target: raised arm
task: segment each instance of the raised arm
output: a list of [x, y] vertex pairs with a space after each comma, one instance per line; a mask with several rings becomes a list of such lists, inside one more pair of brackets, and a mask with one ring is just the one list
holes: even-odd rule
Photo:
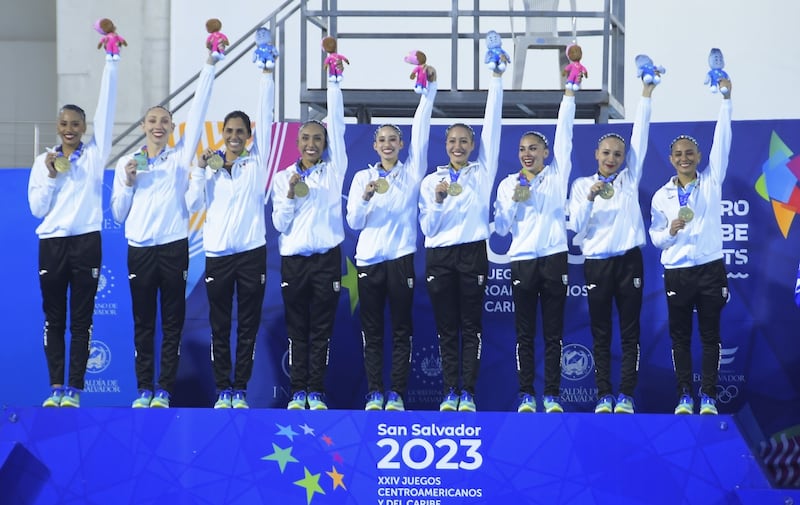
[[189, 167], [196, 153], [196, 149], [204, 126], [204, 122], [213, 86], [215, 72], [214, 59], [210, 57], [203, 67], [199, 75], [197, 87], [186, 121], [186, 126], [184, 136], [178, 143], [182, 143], [180, 154], [180, 165], [183, 167]]
[[480, 144], [480, 149], [478, 159], [480, 165], [488, 170], [488, 178], [493, 181], [496, 175], [498, 169], [499, 151], [502, 121], [501, 120], [503, 100], [502, 74], [497, 73], [493, 73], [488, 92]]
[[651, 113], [651, 95], [656, 86], [653, 82], [649, 84], [643, 82], [642, 96], [639, 102], [632, 130], [630, 145], [627, 153], [626, 164], [629, 175], [634, 184], [638, 186], [642, 176], [643, 170], [643, 165], [649, 141], [649, 129]]
[[100, 91], [93, 121], [94, 138], [95, 142], [99, 149], [99, 166], [93, 167], [101, 172], [105, 170], [105, 165], [112, 150], [113, 130], [117, 96], [118, 60], [106, 60], [101, 81]]
[[709, 174], [717, 184], [722, 184], [726, 176], [732, 139], [732, 130], [731, 126], [732, 108], [731, 95], [732, 87], [731, 82], [727, 79], [720, 79], [720, 89], [724, 86], [729, 90], [723, 97], [715, 129], [712, 145], [709, 156]]
[[327, 91], [328, 121], [327, 129], [329, 140], [329, 154], [331, 158], [330, 162], [342, 181], [346, 172], [348, 160], [344, 141], [345, 127], [342, 92], [339, 83], [329, 81]]
[[430, 127], [430, 120], [435, 99], [438, 88], [435, 71], [432, 67], [428, 67], [432, 70], [428, 87], [428, 93], [420, 95], [420, 102], [417, 108], [412, 122], [411, 137], [407, 164], [409, 169], [414, 170], [415, 181], [421, 181], [427, 170], [427, 156], [429, 143]]

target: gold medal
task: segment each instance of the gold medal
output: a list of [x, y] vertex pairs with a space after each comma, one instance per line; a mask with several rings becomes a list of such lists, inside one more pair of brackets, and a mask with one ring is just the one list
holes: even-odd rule
[[389, 188], [389, 182], [384, 178], [379, 178], [375, 183], [375, 189], [377, 193], [382, 194], [387, 192]]
[[531, 190], [529, 186], [518, 185], [514, 191], [514, 200], [518, 202], [525, 202], [530, 198], [531, 194]]
[[692, 209], [687, 206], [681, 206], [678, 213], [678, 218], [686, 222], [690, 222], [694, 217], [694, 213]]
[[140, 172], [149, 171], [149, 165], [147, 156], [143, 152], [139, 152], [134, 155], [134, 159], [137, 164], [136, 171]]
[[294, 188], [294, 192], [296, 196], [300, 197], [304, 197], [308, 195], [309, 191], [309, 187], [304, 181], [300, 180], [296, 184]]
[[457, 196], [461, 194], [463, 190], [462, 186], [456, 182], [452, 182], [448, 187], [447, 191], [450, 196]]
[[54, 166], [57, 172], [65, 172], [69, 170], [71, 166], [69, 159], [63, 156], [58, 156], [54, 162]]
[[212, 171], [217, 171], [224, 166], [224, 161], [221, 155], [215, 153], [207, 159], [207, 165]]
[[605, 199], [609, 199], [614, 196], [615, 191], [613, 186], [611, 183], [605, 182], [598, 194], [601, 198]]

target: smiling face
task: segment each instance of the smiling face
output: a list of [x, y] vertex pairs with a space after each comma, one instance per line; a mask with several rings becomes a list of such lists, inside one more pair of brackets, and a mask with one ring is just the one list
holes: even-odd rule
[[319, 162], [326, 147], [326, 138], [324, 128], [319, 124], [315, 122], [310, 122], [303, 125], [298, 132], [297, 146], [301, 157], [301, 163], [305, 168], [309, 168]]
[[595, 157], [598, 162], [598, 172], [606, 178], [619, 170], [624, 162], [625, 156], [625, 144], [617, 138], [611, 137], [607, 137], [601, 141], [595, 153]]
[[458, 169], [468, 164], [468, 160], [471, 153], [474, 149], [474, 140], [472, 132], [465, 126], [456, 125], [451, 127], [447, 133], [446, 144], [446, 149], [451, 164]]
[[240, 116], [232, 116], [225, 121], [222, 134], [224, 142], [226, 147], [226, 151], [238, 157], [244, 151], [246, 142], [251, 137], [250, 125], [245, 122]]
[[381, 160], [381, 165], [386, 169], [392, 167], [397, 163], [400, 151], [404, 145], [400, 135], [395, 127], [387, 125], [379, 128], [376, 132], [373, 147]]
[[691, 182], [696, 177], [698, 165], [701, 159], [701, 154], [696, 144], [690, 140], [686, 139], [680, 139], [673, 144], [670, 156], [670, 160], [678, 175], [679, 180], [683, 183]]
[[541, 138], [533, 134], [526, 134], [520, 139], [518, 155], [522, 168], [532, 173], [537, 174], [543, 170], [545, 161], [549, 155], [549, 150], [544, 143]]
[[163, 147], [167, 144], [170, 135], [174, 129], [174, 125], [170, 113], [162, 107], [153, 107], [148, 110], [142, 123], [142, 129], [145, 134], [148, 143], [159, 148]]
[[59, 113], [57, 124], [57, 131], [62, 143], [62, 148], [68, 152], [74, 151], [80, 144], [83, 135], [86, 131], [86, 123], [81, 114], [76, 110], [65, 108]]

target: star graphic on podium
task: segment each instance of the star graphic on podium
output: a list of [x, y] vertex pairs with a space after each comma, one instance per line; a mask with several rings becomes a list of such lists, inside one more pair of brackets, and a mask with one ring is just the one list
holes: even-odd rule
[[345, 490], [347, 489], [343, 481], [344, 475], [338, 472], [335, 466], [333, 466], [331, 471], [325, 473], [332, 479], [333, 485], [333, 490], [337, 489], [340, 485]]
[[287, 463], [292, 462], [300, 462], [291, 455], [292, 447], [284, 449], [272, 442], [273, 453], [261, 458], [263, 460], [270, 460], [275, 461], [278, 463], [281, 473], [284, 473]]
[[326, 494], [319, 484], [320, 474], [311, 474], [308, 469], [309, 468], [304, 467], [304, 478], [293, 483], [296, 485], [306, 489], [307, 503], [310, 504], [315, 493]]

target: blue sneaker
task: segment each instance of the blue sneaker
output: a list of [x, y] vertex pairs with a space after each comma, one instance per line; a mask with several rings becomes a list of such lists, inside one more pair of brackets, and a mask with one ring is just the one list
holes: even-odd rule
[[614, 413], [633, 414], [635, 410], [634, 405], [633, 398], [620, 392], [616, 400], [616, 405], [614, 409]]
[[[700, 415], [718, 415], [718, 408], [717, 410], [715, 399], [703, 393], [700, 400]], [[62, 406], [64, 405], [62, 399]]]
[[603, 414], [612, 413], [614, 410], [614, 396], [608, 394], [601, 397], [598, 401], [595, 408], [594, 412], [597, 414]]
[[450, 387], [449, 393], [445, 396], [443, 401], [440, 404], [440, 411], [450, 411], [450, 412], [458, 410], [459, 398], [454, 389]]
[[149, 408], [153, 397], [153, 392], [149, 390], [141, 389], [139, 391], [139, 396], [134, 400], [132, 404], [132, 408]]
[[309, 392], [307, 399], [308, 405], [310, 410], [327, 410], [328, 408], [324, 398], [323, 394], [319, 392]]
[[384, 406], [384, 398], [382, 394], [377, 391], [373, 391], [366, 396], [367, 401], [365, 406], [365, 410], [368, 411], [383, 410]]
[[72, 387], [65, 387], [64, 390], [64, 394], [61, 400], [60, 407], [69, 407], [76, 408], [80, 406], [80, 390]]
[[519, 401], [518, 405], [517, 412], [522, 413], [532, 413], [536, 412], [536, 403], [535, 399], [532, 395], [525, 393], [520, 393], [519, 397]]
[[463, 412], [476, 412], [476, 406], [474, 400], [474, 396], [466, 390], [462, 390], [459, 401], [458, 411]]
[[250, 409], [248, 402], [246, 400], [246, 393], [243, 389], [234, 391], [231, 403], [232, 408], [237, 409]]
[[42, 407], [58, 407], [61, 405], [61, 401], [64, 395], [64, 389], [61, 387], [53, 387], [50, 396], [43, 402]]
[[543, 396], [543, 405], [546, 413], [563, 413], [563, 409], [558, 400], [558, 397], [554, 396]]
[[385, 410], [390, 411], [404, 411], [404, 404], [402, 398], [399, 393], [390, 390], [387, 394], [386, 401]]
[[296, 391], [287, 406], [287, 410], [302, 410], [306, 409], [307, 400], [307, 396], [305, 391]]
[[687, 394], [683, 394], [680, 398], [679, 402], [674, 411], [675, 414], [681, 415], [692, 414], [694, 411], [694, 401], [692, 397]]
[[220, 392], [216, 401], [214, 405], [214, 409], [224, 409], [231, 408], [232, 392], [229, 388]]
[[170, 404], [170, 396], [168, 392], [162, 389], [157, 389], [150, 403], [150, 408], [169, 408]]

